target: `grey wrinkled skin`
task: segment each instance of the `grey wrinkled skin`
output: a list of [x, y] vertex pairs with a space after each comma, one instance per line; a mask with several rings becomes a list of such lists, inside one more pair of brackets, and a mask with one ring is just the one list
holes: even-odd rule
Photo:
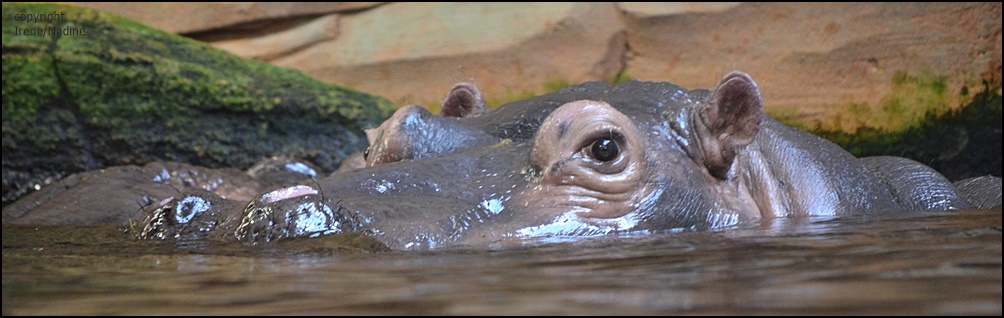
[[304, 182], [304, 178], [315, 179], [322, 177], [322, 170], [309, 162], [283, 157], [273, 157], [260, 161], [247, 170], [247, 174], [252, 177], [259, 180], [264, 180], [276, 186], [294, 186]]
[[[263, 189], [250, 198], [224, 199], [217, 190], [181, 191], [149, 204], [135, 220], [132, 231], [140, 239], [214, 239], [259, 244], [290, 237], [309, 237], [339, 233], [367, 234], [393, 249], [428, 249], [457, 245], [481, 245], [521, 238], [611, 235], [716, 229], [764, 219], [827, 216], [907, 210], [945, 210], [970, 208], [973, 194], [989, 183], [981, 181], [960, 190], [925, 165], [897, 157], [857, 158], [832, 143], [781, 124], [763, 115], [759, 89], [749, 76], [734, 71], [713, 90], [686, 90], [669, 83], [629, 82], [614, 86], [602, 83], [588, 83], [484, 111], [480, 91], [459, 83], [443, 102], [460, 110], [436, 116], [415, 107], [402, 108], [387, 122], [369, 132], [371, 148], [331, 176], [314, 181]], [[996, 205], [1000, 205], [1000, 178], [996, 178]]]
[[980, 209], [995, 209], [1000, 210], [1002, 206], [1002, 182], [1001, 178], [992, 176], [981, 176], [964, 179], [956, 182], [953, 184], [973, 208]]
[[[298, 167], [310, 164], [296, 162], [283, 158], [270, 158], [259, 163], [247, 173], [234, 169], [212, 169], [173, 162], [154, 162], [141, 167], [130, 165], [85, 172], [72, 175], [26, 196], [3, 208], [3, 224], [22, 225], [89, 225], [106, 224], [124, 226], [141, 216], [143, 208], [170, 197], [174, 197], [188, 189], [201, 189], [230, 200], [246, 201], [271, 188], [306, 182], [311, 176], [285, 170], [286, 166]], [[260, 179], [252, 175], [256, 172], [273, 178]]]
[[955, 186], [948, 180], [935, 170], [918, 162], [906, 158], [887, 156], [861, 158], [861, 160], [870, 171], [885, 185], [891, 190], [898, 204], [906, 210], [917, 211], [936, 211], [970, 209], [972, 208], [964, 196], [960, 196]]

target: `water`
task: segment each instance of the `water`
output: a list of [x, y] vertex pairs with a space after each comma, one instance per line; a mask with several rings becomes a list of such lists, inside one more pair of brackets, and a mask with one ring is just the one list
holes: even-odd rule
[[717, 231], [593, 239], [511, 242], [502, 246], [458, 248], [426, 252], [384, 251], [365, 237], [346, 235], [249, 247], [234, 244], [134, 241], [117, 228], [3, 228], [3, 315], [118, 315], [201, 314], [224, 315], [266, 314], [395, 315], [537, 315], [748, 314], [815, 315], [870, 314], [893, 315], [1001, 315], [1002, 277], [1001, 211], [997, 210], [922, 214], [910, 216], [857, 217], [772, 222]]

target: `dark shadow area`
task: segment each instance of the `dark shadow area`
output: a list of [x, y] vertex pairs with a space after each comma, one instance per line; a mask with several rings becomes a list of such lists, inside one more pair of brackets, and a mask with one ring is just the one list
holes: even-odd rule
[[940, 116], [930, 114], [916, 127], [897, 134], [893, 134], [875, 129], [860, 129], [854, 134], [826, 131], [810, 131], [839, 145], [859, 157], [889, 155], [906, 157], [926, 164], [939, 171], [951, 181], [955, 181], [971, 177], [987, 175], [1000, 176], [1002, 167], [1001, 157], [1002, 97], [996, 93], [999, 89], [988, 89], [976, 96], [972, 103]]

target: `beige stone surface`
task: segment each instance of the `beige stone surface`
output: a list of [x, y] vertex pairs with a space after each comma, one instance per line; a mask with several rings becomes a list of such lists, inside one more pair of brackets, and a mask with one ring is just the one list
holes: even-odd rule
[[[620, 74], [646, 81], [670, 81], [688, 88], [712, 88], [722, 76], [735, 69], [747, 72], [759, 83], [768, 113], [827, 128], [853, 131], [859, 127], [899, 126], [930, 111], [942, 111], [956, 107], [984, 88], [983, 82], [999, 88], [1001, 81], [1001, 3], [740, 3], [736, 2], [504, 3], [84, 3], [80, 5], [102, 8], [174, 32], [199, 34], [214, 45], [234, 53], [302, 71], [321, 80], [388, 97], [399, 105], [418, 104], [434, 109], [455, 82], [472, 81], [481, 87], [490, 105], [586, 81], [609, 80]], [[923, 91], [944, 84], [944, 92]]]
[[[948, 93], [957, 97], [963, 89], [972, 91], [983, 78], [1000, 84], [1001, 64], [1001, 3], [748, 3], [712, 13], [693, 13], [665, 10], [666, 14], [634, 13], [640, 10], [624, 10], [632, 58], [627, 63], [631, 77], [657, 81], [668, 80], [687, 87], [713, 87], [722, 76], [733, 70], [741, 70], [751, 74], [760, 85], [767, 111], [786, 109], [794, 110], [804, 121], [828, 123], [836, 113], [853, 104], [866, 105], [876, 112], [893, 89], [893, 78], [898, 73], [948, 77]], [[838, 123], [848, 132], [865, 123], [853, 120]]]
[[211, 43], [216, 47], [244, 57], [267, 61], [294, 53], [298, 50], [306, 48], [321, 42], [334, 39], [338, 36], [340, 16], [336, 14], [331, 14], [313, 20], [302, 25], [283, 31], [255, 37], [219, 41]]
[[574, 83], [612, 77], [620, 71], [624, 46], [623, 26], [613, 3], [394, 3], [344, 17], [338, 39], [318, 44], [290, 55], [271, 60], [274, 64], [303, 70], [308, 74], [324, 81], [333, 82], [389, 97], [401, 104], [417, 103], [426, 106], [434, 105], [458, 81], [474, 81], [491, 101], [542, 90], [547, 83], [562, 82]]
[[626, 15], [638, 18], [646, 18], [670, 15], [685, 14], [712, 13], [716, 13], [733, 8], [740, 5], [740, 2], [619, 2], [618, 6]]
[[288, 18], [307, 15], [315, 15], [364, 9], [376, 6], [381, 2], [183, 2], [73, 2], [69, 4], [108, 11], [165, 31], [181, 34], [205, 31], [256, 21]]

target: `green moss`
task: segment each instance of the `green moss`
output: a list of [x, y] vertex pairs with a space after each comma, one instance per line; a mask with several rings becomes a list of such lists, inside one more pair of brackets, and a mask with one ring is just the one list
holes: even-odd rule
[[915, 75], [900, 71], [892, 75], [890, 82], [890, 92], [881, 98], [878, 104], [849, 103], [828, 117], [829, 121], [811, 123], [797, 110], [768, 110], [768, 115], [788, 125], [816, 134], [837, 144], [859, 157], [883, 155], [903, 156], [930, 165], [953, 180], [973, 176], [991, 174], [1000, 176], [1001, 164], [1001, 106], [1000, 83], [982, 82], [967, 87], [978, 87], [976, 95], [964, 88], [958, 96], [953, 96], [949, 90], [949, 78], [925, 72]]
[[537, 96], [557, 91], [573, 85], [566, 79], [553, 79], [542, 84], [541, 89], [533, 91], [511, 92], [505, 94], [499, 98], [486, 98], [486, 108], [491, 109], [496, 108], [506, 103], [528, 99]]
[[903, 71], [898, 71], [891, 76], [889, 92], [882, 97], [877, 104], [872, 105], [849, 101], [842, 106], [830, 106], [837, 111], [820, 122], [812, 124], [801, 121], [782, 121], [787, 124], [807, 130], [840, 131], [851, 133], [859, 129], [882, 131], [896, 133], [917, 127], [930, 115], [939, 116], [951, 110], [953, 105], [962, 104], [969, 96], [952, 96], [948, 91], [949, 77], [926, 72], [913, 75]]
[[[394, 105], [388, 100], [353, 90], [322, 83], [299, 72], [236, 56], [196, 41], [164, 32], [100, 11], [53, 4], [19, 4], [3, 3], [3, 146], [5, 179], [9, 171], [44, 171], [66, 173], [125, 163], [142, 163], [153, 160], [174, 160], [214, 167], [222, 166], [245, 168], [266, 156], [313, 154], [314, 163], [330, 171], [349, 153], [365, 146], [362, 130], [377, 125], [393, 111]], [[19, 30], [35, 27], [74, 30], [77, 34], [57, 36], [25, 36]], [[37, 23], [16, 20], [16, 14], [63, 13], [65, 20]], [[283, 153], [284, 145], [297, 142], [296, 153]]]
[[[909, 127], [899, 131], [891, 132], [885, 129], [871, 128], [860, 128], [853, 133], [818, 129], [810, 131], [843, 147], [855, 155], [861, 157], [867, 156], [890, 155], [907, 157], [929, 165], [938, 170], [951, 180], [990, 174], [1001, 176], [1001, 154], [1002, 102], [999, 84], [985, 83], [986, 89], [981, 93], [974, 96], [972, 102], [956, 110], [939, 113], [934, 110], [912, 121]], [[930, 82], [932, 88], [942, 85], [936, 82]]]
[[[542, 84], [540, 90], [519, 92], [517, 93], [507, 93], [503, 98], [488, 99], [486, 103], [487, 109], [496, 108], [506, 103], [528, 99], [537, 96], [557, 91], [570, 86], [575, 85], [566, 79], [554, 79]], [[615, 85], [635, 79], [628, 74], [627, 67], [614, 76], [604, 81], [612, 85]]]
[[[566, 79], [553, 79], [542, 84], [538, 90], [534, 90], [517, 92], [507, 92], [500, 97], [486, 96], [486, 108], [491, 109], [497, 108], [504, 104], [527, 99], [537, 96], [557, 91], [570, 86], [575, 85]], [[626, 67], [619, 74], [603, 81], [615, 85], [635, 79], [628, 75]], [[438, 114], [441, 106], [439, 101], [428, 101], [421, 105], [431, 112]]]
[[627, 67], [623, 67], [620, 72], [611, 78], [604, 81], [612, 85], [616, 85], [636, 79], [629, 75], [629, 71]]
[[947, 88], [948, 76], [937, 76], [926, 73], [916, 76], [911, 76], [904, 72], [898, 72], [893, 77], [891, 91], [880, 100], [880, 116], [874, 116], [879, 120], [870, 122], [868, 127], [883, 127], [892, 131], [900, 131], [916, 127], [930, 114], [936, 116], [943, 114], [949, 110]]
[[772, 109], [766, 108], [765, 112], [768, 116], [778, 121], [798, 128], [806, 129], [797, 125], [804, 122], [803, 115], [799, 110], [792, 108], [776, 109]]
[[4, 54], [2, 65], [3, 82], [2, 86], [3, 104], [2, 117], [13, 122], [23, 122], [33, 118], [38, 112], [37, 107], [5, 107], [9, 105], [39, 105], [59, 96], [59, 86], [57, 80], [51, 73], [52, 59], [48, 56], [32, 56], [22, 59]]

